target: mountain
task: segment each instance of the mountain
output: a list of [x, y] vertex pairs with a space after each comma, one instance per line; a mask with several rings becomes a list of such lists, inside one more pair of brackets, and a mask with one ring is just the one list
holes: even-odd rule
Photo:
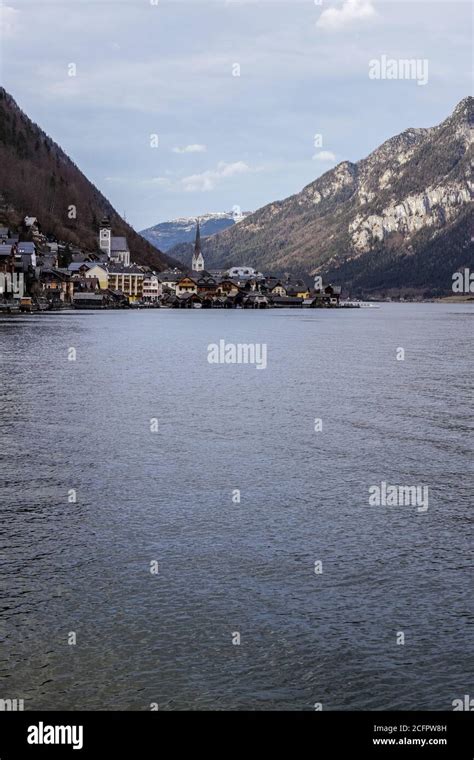
[[385, 142], [366, 158], [354, 163], [344, 161], [289, 198], [271, 203], [253, 213], [235, 226], [204, 241], [203, 246], [206, 268], [245, 264], [267, 271], [322, 274], [335, 283], [343, 284], [352, 291], [374, 292], [394, 288], [450, 291], [453, 272], [460, 267], [474, 265], [471, 242], [470, 163], [472, 156], [472, 128], [474, 121], [474, 98], [468, 97], [459, 103], [451, 115], [439, 125], [431, 128], [411, 128]]
[[236, 222], [249, 215], [249, 212], [242, 213], [241, 217], [236, 219], [232, 212], [216, 212], [194, 217], [184, 217], [160, 223], [141, 231], [140, 234], [152, 244], [163, 251], [167, 251], [179, 244], [194, 242], [197, 221], [199, 220], [200, 226], [201, 238], [208, 237], [233, 226]]
[[[83, 247], [87, 250], [97, 250], [98, 225], [105, 213], [110, 217], [114, 235], [127, 237], [133, 260], [137, 263], [149, 265], [161, 270], [176, 262], [152, 246], [129, 226], [117, 213], [110, 203], [67, 156], [58, 145], [22, 112], [12, 97], [0, 87], [0, 192], [3, 197], [0, 223], [10, 226], [18, 226], [26, 214], [38, 217], [43, 234], [55, 236], [59, 240]], [[69, 209], [72, 205], [76, 207], [76, 219], [69, 218]]]

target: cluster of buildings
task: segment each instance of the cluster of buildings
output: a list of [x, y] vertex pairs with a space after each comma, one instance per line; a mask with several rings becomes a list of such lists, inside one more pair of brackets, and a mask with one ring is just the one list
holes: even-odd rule
[[5, 227], [0, 226], [0, 301], [11, 300], [13, 296], [20, 297], [24, 292], [25, 283], [30, 275], [36, 269], [37, 263], [35, 242], [31, 239], [30, 230], [36, 230], [36, 218], [27, 216], [24, 221], [24, 239], [20, 239], [20, 235]]
[[27, 240], [21, 241], [21, 235], [12, 235], [7, 228], [0, 228], [0, 272], [22, 272], [27, 286], [20, 300], [20, 309], [72, 307], [79, 308], [155, 307], [176, 308], [206, 308], [339, 307], [340, 287], [330, 285], [318, 287], [303, 278], [279, 277], [263, 274], [250, 267], [235, 267], [225, 270], [206, 270], [201, 247], [200, 232], [198, 223], [190, 271], [175, 269], [162, 272], [132, 263], [126, 238], [113, 236], [109, 219], [105, 216], [100, 225], [97, 250], [90, 254], [45, 238], [41, 233], [38, 221], [33, 217], [26, 217], [23, 226]]
[[[72, 306], [78, 308], [108, 308], [129, 306], [144, 300], [153, 302], [161, 292], [157, 275], [152, 268], [131, 263], [129, 247], [126, 238], [113, 236], [109, 219], [105, 216], [100, 225], [97, 250], [93, 252], [86, 252], [72, 246], [47, 239], [41, 232], [40, 225], [36, 217], [25, 217], [20, 233], [14, 233], [6, 227], [0, 227], [0, 274], [13, 284], [12, 292], [0, 292], [0, 303], [12, 296], [18, 300], [20, 308], [24, 310]], [[22, 287], [14, 286], [21, 280]]]
[[226, 270], [206, 270], [201, 247], [199, 222], [197, 228], [191, 270], [184, 272], [178, 269], [160, 272], [158, 276], [161, 286], [160, 305], [173, 308], [250, 308], [318, 306], [323, 307], [338, 307], [341, 291], [340, 287], [328, 285], [324, 287], [315, 288], [313, 284], [303, 278], [280, 277], [264, 274], [251, 267], [233, 267]]

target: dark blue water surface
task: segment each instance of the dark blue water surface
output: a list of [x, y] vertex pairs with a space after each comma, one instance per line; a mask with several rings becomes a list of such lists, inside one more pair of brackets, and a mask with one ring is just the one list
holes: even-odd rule
[[[1, 599], [0, 698], [24, 698], [26, 709], [150, 709], [151, 702], [163, 709], [313, 709], [316, 702], [325, 709], [452, 709], [452, 701], [473, 692], [472, 461], [472, 344], [474, 306], [453, 304], [383, 305], [380, 309], [338, 310], [69, 312], [0, 319], [1, 503]], [[219, 341], [267, 344], [268, 367], [208, 364], [207, 346]], [[415, 506], [370, 506], [368, 488], [382, 482], [429, 487], [429, 509], [421, 514]], [[76, 348], [77, 361], [68, 361], [68, 349]], [[405, 361], [396, 361], [397, 348], [405, 349]], [[158, 433], [149, 430], [152, 419], [158, 419]], [[315, 418], [322, 418], [322, 431], [315, 432]], [[158, 574], [150, 572], [151, 562], [158, 561]]]

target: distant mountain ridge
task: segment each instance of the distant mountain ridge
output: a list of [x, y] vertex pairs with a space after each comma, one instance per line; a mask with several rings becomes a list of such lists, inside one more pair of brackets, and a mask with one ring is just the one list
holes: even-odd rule
[[[38, 218], [43, 233], [92, 251], [98, 248], [98, 226], [104, 214], [110, 217], [114, 236], [126, 236], [134, 262], [162, 270], [176, 262], [152, 246], [126, 223], [102, 194], [85, 176], [57, 144], [23, 113], [11, 95], [0, 87], [0, 193], [3, 197], [1, 222], [10, 226], [17, 226], [27, 214]], [[75, 217], [71, 217], [70, 210], [75, 207]]]
[[356, 290], [374, 291], [391, 288], [427, 288], [449, 290], [453, 272], [460, 266], [474, 266], [471, 238], [471, 168], [474, 113], [474, 98], [468, 97], [459, 103], [451, 115], [439, 125], [431, 128], [409, 129], [385, 142], [366, 158], [354, 163], [344, 161], [289, 198], [271, 203], [250, 215], [236, 226], [205, 240], [202, 247], [207, 268], [246, 264], [264, 271], [323, 273], [328, 279]]
[[198, 216], [177, 218], [169, 221], [159, 223], [140, 232], [141, 235], [153, 245], [163, 251], [168, 251], [176, 245], [193, 242], [198, 218], [200, 223], [201, 239], [223, 231], [248, 216], [250, 212], [242, 212], [241, 217], [237, 219], [233, 212], [211, 212]]

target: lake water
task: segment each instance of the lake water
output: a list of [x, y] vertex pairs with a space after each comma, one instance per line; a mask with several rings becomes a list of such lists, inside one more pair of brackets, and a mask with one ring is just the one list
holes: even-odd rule
[[[472, 507], [472, 343], [474, 306], [455, 304], [383, 305], [380, 309], [338, 310], [69, 312], [0, 319], [1, 502], [1, 601], [0, 698], [24, 698], [26, 709], [149, 710], [151, 702], [163, 709], [315, 709], [422, 709], [447, 710], [473, 688]], [[267, 344], [267, 369], [239, 364], [214, 365], [207, 362], [207, 346], [220, 341]], [[429, 486], [429, 508], [369, 505], [369, 487], [380, 483]], [[76, 361], [68, 361], [69, 348], [76, 349]], [[403, 362], [396, 359], [399, 347], [406, 351]]]

